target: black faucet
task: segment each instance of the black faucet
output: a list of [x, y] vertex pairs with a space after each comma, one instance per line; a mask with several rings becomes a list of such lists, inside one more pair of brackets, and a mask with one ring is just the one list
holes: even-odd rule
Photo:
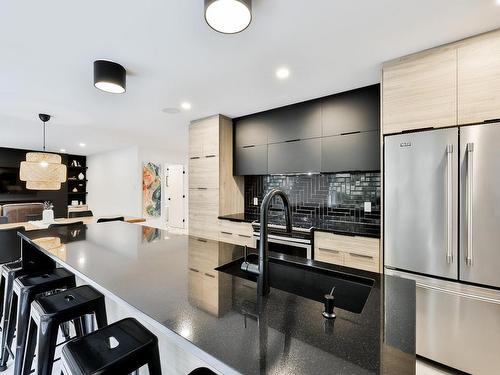
[[285, 192], [279, 189], [272, 189], [264, 198], [261, 206], [260, 219], [260, 234], [259, 253], [258, 276], [257, 291], [259, 296], [268, 295], [270, 290], [269, 283], [268, 237], [268, 212], [271, 201], [274, 196], [280, 196], [283, 202], [285, 212], [286, 228], [288, 234], [292, 232], [292, 221], [291, 209], [288, 197]]

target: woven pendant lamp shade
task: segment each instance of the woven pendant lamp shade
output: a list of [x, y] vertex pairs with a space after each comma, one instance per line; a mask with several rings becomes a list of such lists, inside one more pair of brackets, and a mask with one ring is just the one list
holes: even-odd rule
[[22, 181], [26, 181], [26, 188], [30, 190], [59, 190], [61, 187], [61, 183], [66, 181], [67, 170], [65, 165], [61, 164], [62, 160], [60, 156], [55, 154], [35, 152], [26, 153], [26, 161], [21, 162], [20, 169], [20, 178]]

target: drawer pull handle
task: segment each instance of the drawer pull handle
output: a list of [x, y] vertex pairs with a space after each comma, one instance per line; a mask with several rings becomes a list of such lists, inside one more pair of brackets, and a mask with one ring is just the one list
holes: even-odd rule
[[199, 270], [193, 268], [189, 268], [190, 271], [194, 272], [199, 273]]
[[205, 273], [205, 275], [211, 278], [215, 278], [215, 276], [208, 273]]
[[205, 158], [212, 158], [216, 157], [216, 155], [206, 155]]
[[197, 241], [207, 243], [205, 242], [209, 242], [205, 239], [199, 238], [197, 238]]
[[192, 160], [200, 159], [200, 157], [190, 157], [191, 161]]
[[207, 190], [207, 188], [203, 187], [199, 187], [196, 189], [201, 190]]
[[286, 140], [285, 143], [299, 142], [301, 139], [292, 139], [290, 140]]
[[248, 235], [238, 234], [238, 236], [245, 238], [250, 238], [252, 237]]
[[364, 255], [360, 254], [353, 253], [349, 253], [351, 256], [361, 258], [369, 259], [373, 259], [373, 256]]
[[319, 248], [320, 251], [327, 251], [332, 253], [339, 254], [340, 252], [341, 251], [331, 249], [323, 248]]
[[254, 145], [244, 145], [246, 146], [242, 146], [242, 148], [252, 148], [256, 146]]
[[232, 235], [232, 233], [224, 231], [221, 231], [221, 234]]

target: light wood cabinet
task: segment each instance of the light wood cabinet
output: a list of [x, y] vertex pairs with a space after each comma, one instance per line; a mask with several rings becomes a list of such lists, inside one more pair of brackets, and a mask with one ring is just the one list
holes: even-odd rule
[[427, 51], [384, 64], [382, 75], [382, 125], [384, 134], [423, 128], [452, 126], [457, 124], [457, 52], [455, 46]]
[[233, 128], [231, 120], [221, 115], [217, 115], [208, 118], [195, 121], [191, 123], [189, 133], [189, 233], [194, 236], [218, 240], [220, 232], [218, 216], [243, 212], [244, 207], [243, 196], [243, 177], [233, 177]]
[[359, 236], [349, 236], [341, 235], [325, 232], [316, 231], [314, 235], [314, 259], [320, 261], [350, 267], [375, 272], [379, 272], [380, 260], [380, 254], [379, 239]]
[[458, 120], [460, 124], [476, 123], [494, 119], [500, 119], [500, 31], [484, 35], [459, 46], [458, 51]]
[[246, 246], [250, 247], [255, 248], [256, 242], [253, 238], [253, 229], [251, 223], [241, 222], [243, 223], [234, 222], [226, 220], [220, 220], [219, 231], [219, 241], [225, 242], [242, 246]]
[[218, 316], [223, 314], [230, 308], [231, 302], [229, 297], [231, 288], [231, 276], [214, 270], [220, 264], [230, 261], [232, 257], [222, 258], [230, 253], [226, 251], [221, 251], [218, 243], [213, 241], [191, 237], [189, 240], [188, 265], [188, 294], [190, 303], [213, 315]]

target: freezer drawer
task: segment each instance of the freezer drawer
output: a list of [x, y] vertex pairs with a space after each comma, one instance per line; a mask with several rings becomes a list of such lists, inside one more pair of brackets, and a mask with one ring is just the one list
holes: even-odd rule
[[457, 239], [458, 185], [458, 128], [451, 128], [390, 136], [386, 136], [384, 140], [385, 170], [384, 202], [385, 230], [385, 265], [399, 269], [452, 279], [458, 279]]
[[416, 295], [416, 348], [417, 354], [465, 372], [477, 375], [488, 375], [497, 373], [500, 366], [500, 304], [500, 291], [493, 291], [488, 289], [412, 275], [388, 270], [387, 274], [413, 279], [417, 282]]
[[500, 128], [500, 123], [461, 127], [460, 132], [461, 153], [460, 172], [460, 223], [461, 227], [460, 234], [460, 279], [466, 281], [478, 284], [500, 287]]

